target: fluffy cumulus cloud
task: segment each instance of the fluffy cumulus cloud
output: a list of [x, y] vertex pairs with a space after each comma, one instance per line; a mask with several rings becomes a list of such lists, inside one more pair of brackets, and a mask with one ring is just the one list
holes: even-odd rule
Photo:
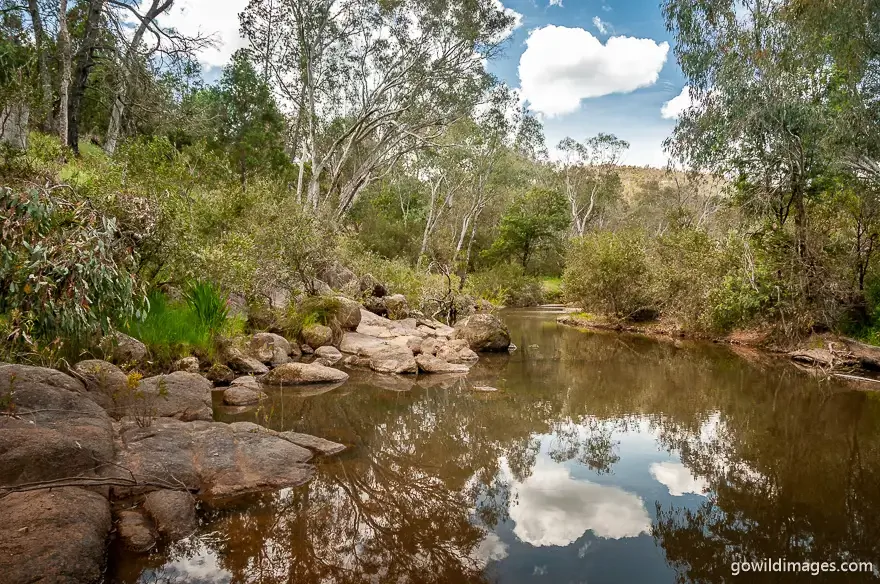
[[527, 47], [521, 57], [518, 70], [523, 97], [529, 102], [533, 110], [548, 116], [558, 116], [577, 111], [582, 100], [617, 93], [626, 93], [655, 84], [668, 55], [669, 47], [667, 42], [658, 43], [652, 40], [621, 36], [610, 37], [605, 44], [584, 29], [549, 25], [532, 31], [526, 42]]
[[564, 466], [539, 462], [530, 477], [523, 482], [514, 484], [510, 498], [516, 502], [510, 510], [510, 517], [515, 523], [514, 534], [522, 541], [534, 546], [567, 546], [581, 537], [586, 531], [591, 530], [597, 537], [616, 539], [636, 536], [649, 530], [650, 520], [642, 498], [614, 486], [601, 485], [572, 477], [568, 469]]
[[664, 104], [661, 109], [661, 116], [666, 119], [677, 119], [682, 113], [693, 105], [693, 101], [690, 95], [690, 90], [689, 86], [685, 86], [677, 96], [666, 102]]
[[679, 462], [662, 462], [660, 463], [653, 463], [650, 467], [650, 474], [659, 482], [667, 487], [672, 496], [681, 496], [687, 493], [690, 493], [702, 495], [708, 491], [708, 484], [704, 479], [694, 476], [684, 465]]

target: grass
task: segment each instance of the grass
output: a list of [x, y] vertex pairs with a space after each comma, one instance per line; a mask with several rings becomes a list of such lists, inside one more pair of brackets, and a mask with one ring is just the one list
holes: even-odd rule
[[544, 277], [542, 280], [542, 284], [545, 300], [549, 303], [559, 303], [563, 301], [562, 278], [560, 277]]

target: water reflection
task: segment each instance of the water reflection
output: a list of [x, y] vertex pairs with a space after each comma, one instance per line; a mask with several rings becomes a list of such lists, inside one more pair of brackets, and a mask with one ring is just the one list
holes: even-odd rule
[[[274, 428], [314, 433], [351, 446], [345, 454], [321, 464], [315, 480], [302, 488], [203, 505], [203, 529], [193, 539], [143, 558], [116, 551], [110, 580], [117, 582], [359, 583], [364, 582], [724, 582], [732, 579], [729, 564], [737, 555], [835, 561], [843, 555], [880, 564], [880, 402], [873, 395], [837, 390], [773, 361], [746, 361], [721, 347], [683, 347], [632, 338], [585, 334], [555, 326], [551, 315], [523, 311], [506, 316], [519, 350], [510, 356], [488, 356], [466, 377], [390, 378], [356, 373], [346, 385], [314, 396], [295, 389], [270, 390], [271, 401], [258, 411], [228, 417], [260, 421]], [[498, 394], [470, 392], [468, 384], [500, 387]], [[838, 581], [877, 581], [872, 573], [834, 579]]]

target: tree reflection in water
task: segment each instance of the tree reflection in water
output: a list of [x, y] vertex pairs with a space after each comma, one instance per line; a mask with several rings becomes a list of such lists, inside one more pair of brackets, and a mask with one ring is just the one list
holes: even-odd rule
[[[519, 350], [511, 356], [485, 356], [466, 379], [452, 376], [380, 380], [357, 372], [343, 388], [305, 398], [294, 390], [271, 390], [271, 408], [229, 419], [257, 419], [276, 429], [303, 431], [348, 444], [346, 453], [321, 463], [315, 480], [300, 488], [205, 505], [200, 536], [145, 558], [116, 553], [112, 579], [119, 582], [244, 582], [250, 583], [479, 582], [503, 579], [494, 568], [504, 563], [511, 540], [547, 551], [577, 543], [571, 554], [581, 561], [591, 541], [578, 540], [586, 532], [609, 541], [652, 535], [671, 572], [651, 575], [658, 581], [723, 582], [732, 579], [729, 566], [735, 556], [833, 561], [843, 555], [880, 564], [880, 400], [866, 394], [836, 391], [777, 362], [748, 363], [727, 350], [709, 346], [682, 347], [634, 338], [586, 334], [556, 327], [552, 320], [522, 313], [507, 316]], [[622, 437], [649, 435], [659, 459], [636, 469], [645, 477], [634, 492], [616, 486], [616, 472], [628, 463]], [[503, 390], [493, 395], [468, 391], [469, 385], [493, 385]], [[658, 483], [670, 494], [655, 505], [656, 493]], [[582, 566], [574, 575], [592, 579]]]

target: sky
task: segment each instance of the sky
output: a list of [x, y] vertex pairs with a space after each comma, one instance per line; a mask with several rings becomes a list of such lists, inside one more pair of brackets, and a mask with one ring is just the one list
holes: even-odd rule
[[[658, 0], [497, 0], [516, 18], [517, 25], [506, 42], [503, 56], [488, 62], [487, 69], [507, 84], [518, 89], [529, 108], [543, 121], [547, 145], [553, 159], [558, 142], [567, 136], [582, 141], [600, 132], [613, 134], [631, 143], [623, 163], [630, 165], [664, 167], [667, 159], [661, 145], [674, 126], [677, 114], [689, 104], [685, 81], [672, 53], [673, 41], [665, 27]], [[248, 0], [183, 0], [176, 4], [166, 23], [186, 33], [198, 32], [215, 35], [217, 46], [200, 54], [206, 80], [215, 80], [232, 53], [244, 44], [238, 34], [238, 15]]]

